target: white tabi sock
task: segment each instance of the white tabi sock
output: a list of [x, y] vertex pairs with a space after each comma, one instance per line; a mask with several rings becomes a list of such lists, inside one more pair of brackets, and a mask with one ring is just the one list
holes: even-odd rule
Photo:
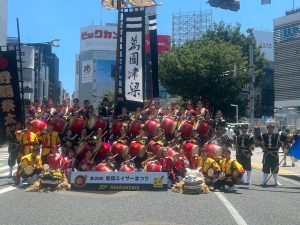
[[9, 175], [7, 176], [11, 177], [12, 175], [13, 167], [9, 167]]
[[251, 181], [251, 171], [247, 171], [247, 182], [250, 186], [252, 182]]
[[260, 185], [262, 186], [266, 185], [267, 177], [268, 179], [268, 174], [267, 173], [263, 173], [263, 176], [262, 181]]
[[242, 176], [242, 179], [241, 179], [243, 183], [246, 183], [247, 177], [246, 179], [246, 174], [245, 172]]
[[278, 182], [278, 174], [273, 174], [274, 182], [276, 186], [281, 186], [282, 184]]

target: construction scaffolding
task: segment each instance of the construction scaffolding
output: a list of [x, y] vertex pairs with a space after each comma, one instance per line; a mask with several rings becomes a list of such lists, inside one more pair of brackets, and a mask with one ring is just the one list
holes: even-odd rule
[[208, 10], [204, 11], [190, 12], [173, 14], [172, 21], [172, 44], [173, 46], [177, 46], [182, 44], [188, 41], [193, 40], [199, 39], [203, 33], [205, 33], [212, 25], [212, 12], [211, 10]]

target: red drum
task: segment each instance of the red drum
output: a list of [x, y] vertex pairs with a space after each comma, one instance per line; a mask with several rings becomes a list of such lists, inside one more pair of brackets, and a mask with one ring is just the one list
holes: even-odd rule
[[62, 134], [65, 130], [68, 124], [68, 123], [65, 119], [56, 117], [57, 118], [55, 118], [50, 122], [53, 126], [54, 127], [54, 131], [59, 132], [57, 133]]
[[208, 175], [206, 176], [211, 178], [215, 176], [215, 171], [213, 167], [211, 167], [209, 168], [208, 169], [206, 174]]
[[152, 136], [156, 136], [158, 134], [159, 128], [160, 127], [159, 122], [151, 120], [147, 120], [144, 126], [144, 128], [145, 132], [146, 132]]
[[87, 155], [85, 154], [89, 151], [91, 151], [94, 149], [92, 149], [93, 147], [85, 143], [81, 143], [79, 146], [77, 151], [76, 154], [78, 157], [78, 158], [82, 159]]
[[191, 136], [193, 131], [193, 126], [190, 122], [186, 121], [184, 121], [180, 124], [179, 128], [179, 132], [180, 131], [182, 136], [187, 137]]
[[138, 135], [139, 134], [141, 129], [143, 128], [143, 124], [142, 121], [138, 120], [133, 120], [135, 121], [132, 121], [129, 128], [129, 132], [130, 134], [134, 134]]
[[127, 146], [121, 142], [114, 142], [112, 146], [111, 150], [114, 155], [118, 155], [119, 157], [124, 158], [127, 156], [128, 150], [128, 146]]
[[97, 151], [97, 156], [102, 158], [106, 158], [110, 153], [111, 152], [111, 148], [110, 144], [109, 144], [105, 142], [98, 141], [96, 145], [94, 150]]
[[86, 120], [84, 118], [80, 117], [71, 117], [70, 121], [69, 122], [69, 128], [73, 131], [79, 133], [83, 132], [82, 131], [86, 126]]
[[175, 130], [177, 126], [177, 122], [174, 121], [174, 120], [167, 117], [165, 117], [162, 121], [160, 126], [164, 131], [167, 134], [172, 134], [170, 135], [174, 134]]
[[209, 158], [216, 159], [218, 159], [222, 158], [222, 147], [216, 144], [210, 143], [210, 144], [205, 145], [203, 150], [207, 152]]
[[95, 171], [100, 172], [112, 172], [112, 170], [110, 166], [105, 163], [101, 163], [96, 166]]
[[100, 128], [101, 128], [103, 132], [106, 129], [107, 125], [106, 121], [101, 118], [97, 117], [98, 116], [95, 116], [91, 117], [88, 121], [87, 125], [88, 129], [92, 130], [96, 130]]
[[35, 133], [42, 132], [47, 126], [46, 122], [45, 122], [41, 120], [36, 119], [31, 122], [32, 128], [31, 132]]
[[210, 126], [206, 121], [198, 120], [195, 125], [194, 127], [194, 131], [195, 129], [199, 134], [202, 137], [206, 136], [208, 134], [210, 127]]
[[146, 165], [146, 172], [161, 172], [162, 170], [162, 166], [156, 161], [150, 161], [152, 162], [148, 162]]
[[117, 120], [113, 122], [112, 127], [112, 133], [119, 134], [123, 126], [123, 121], [121, 120]]
[[167, 153], [167, 158], [169, 158], [173, 159], [174, 157], [175, 156], [179, 154], [179, 153], [174, 150], [169, 150]]
[[191, 158], [196, 156], [199, 155], [199, 146], [190, 142], [184, 142], [182, 148], [185, 156], [189, 159], [191, 159]]
[[142, 158], [145, 156], [146, 150], [146, 146], [139, 142], [138, 142], [132, 141], [134, 142], [131, 142], [129, 149], [129, 154], [133, 155], [137, 157]]
[[156, 142], [152, 140], [148, 145], [147, 152], [153, 153], [155, 155], [160, 155], [162, 151], [159, 149], [161, 149], [161, 145]]
[[135, 170], [133, 166], [127, 164], [123, 164], [120, 169], [119, 172], [135, 172]]

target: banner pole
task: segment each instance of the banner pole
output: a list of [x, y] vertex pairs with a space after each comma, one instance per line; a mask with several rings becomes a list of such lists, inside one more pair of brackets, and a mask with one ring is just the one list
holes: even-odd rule
[[18, 40], [19, 53], [20, 69], [21, 86], [21, 96], [22, 104], [21, 102], [22, 112], [22, 117], [21, 115], [22, 120], [22, 124], [25, 125], [25, 116], [24, 99], [24, 92], [23, 75], [22, 60], [22, 56], [21, 56], [22, 54], [20, 38], [19, 20], [17, 17], [16, 21], [17, 19], [17, 24]]
[[119, 84], [120, 66], [120, 45], [121, 31], [120, 33], [121, 25], [121, 0], [118, 0], [117, 3], [118, 18], [117, 29], [117, 40], [116, 57], [115, 75], [115, 88], [114, 103], [116, 106], [117, 102], [117, 97], [119, 93]]

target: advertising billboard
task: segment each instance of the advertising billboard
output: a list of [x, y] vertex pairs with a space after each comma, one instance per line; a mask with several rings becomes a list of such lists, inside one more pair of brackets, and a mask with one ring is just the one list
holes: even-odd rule
[[274, 47], [273, 32], [260, 31], [254, 30], [253, 33], [256, 40], [256, 42], [259, 47], [261, 47], [261, 51], [265, 54], [265, 58], [269, 61], [274, 61]]
[[81, 75], [82, 77], [82, 81], [83, 85], [85, 83], [89, 83], [93, 82], [93, 60], [86, 60], [88, 61], [83, 61], [82, 64], [82, 71]]
[[80, 52], [90, 51], [94, 50], [111, 51], [116, 51], [117, 41], [117, 26], [115, 25], [91, 25], [93, 26], [89, 26], [81, 28], [80, 33]]
[[[170, 51], [171, 43], [171, 37], [168, 35], [157, 35], [157, 41], [158, 53], [166, 52]], [[145, 35], [145, 50], [148, 54], [150, 51], [150, 40], [149, 35]]]

